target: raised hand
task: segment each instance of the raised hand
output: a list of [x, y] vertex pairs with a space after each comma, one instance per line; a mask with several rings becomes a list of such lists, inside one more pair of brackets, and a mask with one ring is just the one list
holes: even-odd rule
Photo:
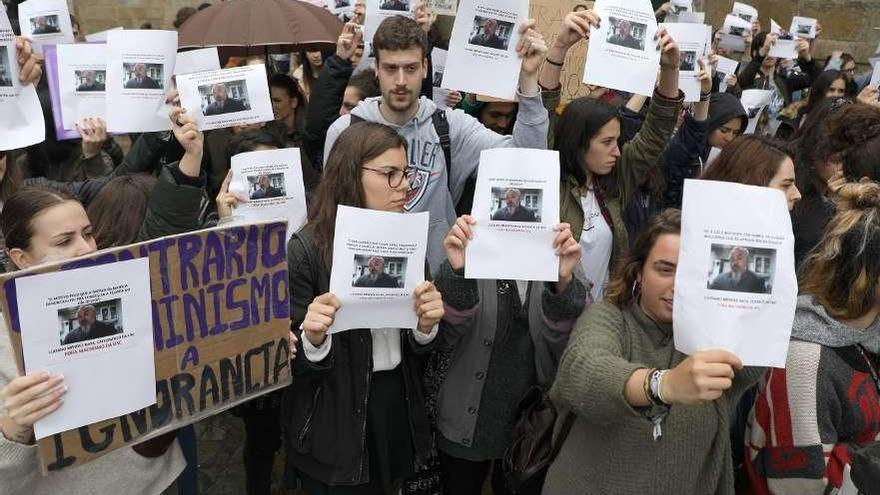
[[335, 318], [335, 314], [341, 306], [339, 299], [333, 294], [329, 292], [316, 297], [308, 307], [306, 315], [302, 324], [303, 334], [313, 346], [317, 347], [323, 344], [327, 333]]
[[103, 118], [96, 118], [88, 117], [79, 122], [75, 123], [75, 128], [82, 137], [82, 153], [84, 158], [89, 159], [99, 154], [107, 138], [107, 125]]
[[337, 41], [336, 55], [343, 60], [351, 60], [357, 50], [363, 39], [363, 32], [360, 26], [352, 20], [345, 24], [341, 33]]
[[553, 230], [557, 232], [553, 242], [553, 247], [557, 256], [559, 257], [559, 280], [557, 283], [557, 287], [560, 292], [566, 289], [573, 277], [573, 273], [575, 269], [581, 261], [582, 250], [579, 244], [574, 238], [572, 234], [570, 225], [566, 223], [562, 223], [555, 226]]
[[21, 85], [26, 86], [32, 83], [35, 85], [40, 81], [42, 74], [43, 57], [33, 51], [32, 45], [30, 40], [20, 36], [15, 38], [15, 43], [17, 55], [17, 61], [19, 65], [19, 81]]
[[454, 270], [460, 270], [464, 268], [465, 262], [465, 250], [470, 240], [473, 239], [473, 233], [472, 226], [476, 224], [476, 220], [469, 215], [463, 215], [457, 219], [444, 240], [443, 245], [447, 259]]
[[571, 12], [565, 16], [556, 39], [554, 45], [562, 48], [567, 51], [572, 46], [581, 40], [589, 38], [592, 28], [600, 28], [600, 17], [592, 10], [582, 10], [575, 12]]

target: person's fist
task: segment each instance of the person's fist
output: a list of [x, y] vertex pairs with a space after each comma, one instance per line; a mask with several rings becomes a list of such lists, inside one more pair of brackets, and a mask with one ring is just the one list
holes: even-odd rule
[[306, 315], [302, 325], [303, 333], [312, 345], [316, 347], [320, 346], [325, 341], [326, 335], [333, 323], [336, 313], [341, 306], [339, 299], [333, 294], [329, 292], [316, 297], [308, 307]]
[[451, 267], [455, 270], [461, 270], [465, 264], [465, 251], [470, 240], [473, 239], [473, 231], [472, 226], [476, 224], [476, 220], [469, 215], [463, 215], [457, 219], [444, 240], [443, 245], [447, 259]]
[[417, 330], [425, 334], [430, 334], [434, 326], [438, 324], [445, 313], [442, 298], [440, 293], [432, 283], [428, 281], [424, 281], [415, 288], [414, 295], [414, 308], [418, 317], [418, 323]]
[[717, 399], [727, 390], [731, 387], [736, 371], [742, 369], [742, 363], [736, 355], [724, 350], [709, 350], [694, 353], [674, 368], [668, 371], [664, 377], [660, 394], [668, 404], [688, 404], [692, 405]]

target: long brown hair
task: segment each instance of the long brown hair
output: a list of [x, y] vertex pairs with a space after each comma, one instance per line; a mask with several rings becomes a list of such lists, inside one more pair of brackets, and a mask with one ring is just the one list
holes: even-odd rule
[[365, 207], [365, 195], [361, 178], [361, 170], [364, 163], [377, 157], [389, 150], [399, 148], [406, 148], [406, 142], [395, 130], [387, 125], [369, 122], [360, 122], [350, 126], [339, 135], [331, 150], [324, 168], [323, 177], [317, 191], [309, 216], [308, 226], [326, 268], [330, 268], [332, 264], [333, 243], [337, 210], [338, 205], [357, 207]]
[[701, 179], [736, 183], [766, 187], [778, 171], [783, 160], [793, 156], [784, 143], [763, 136], [745, 135], [737, 138], [724, 147], [720, 154], [701, 175]]
[[19, 157], [19, 152], [15, 150], [5, 151], [6, 170], [0, 183], [0, 202], [4, 202], [12, 196], [12, 194], [19, 190], [22, 186], [24, 178], [24, 173], [18, 161]]
[[95, 240], [98, 250], [116, 246], [126, 245], [135, 242], [145, 216], [151, 192], [158, 182], [155, 177], [145, 174], [138, 174], [113, 178], [105, 185], [88, 206], [87, 214], [92, 223]]
[[802, 293], [813, 295], [832, 317], [839, 319], [853, 319], [866, 315], [877, 303], [880, 274], [880, 225], [880, 185], [873, 182], [847, 184], [838, 191], [837, 212], [826, 228], [823, 238], [806, 259], [802, 268], [800, 288]]
[[660, 236], [667, 234], [679, 235], [681, 228], [681, 215], [680, 210], [671, 208], [662, 211], [653, 217], [637, 237], [633, 245], [622, 262], [617, 268], [613, 277], [609, 281], [605, 290], [605, 296], [608, 301], [621, 308], [630, 304], [634, 298], [634, 285], [650, 253]]

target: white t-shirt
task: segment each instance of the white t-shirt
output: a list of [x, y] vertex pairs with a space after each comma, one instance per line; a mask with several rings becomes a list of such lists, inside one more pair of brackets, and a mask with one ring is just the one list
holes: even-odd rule
[[580, 243], [582, 250], [582, 265], [587, 278], [593, 283], [591, 294], [594, 301], [599, 302], [604, 296], [604, 287], [609, 277], [609, 264], [612, 252], [613, 235], [610, 227], [602, 214], [599, 204], [593, 191], [589, 190], [586, 196], [581, 197], [582, 206], [584, 213], [584, 224], [580, 239]]

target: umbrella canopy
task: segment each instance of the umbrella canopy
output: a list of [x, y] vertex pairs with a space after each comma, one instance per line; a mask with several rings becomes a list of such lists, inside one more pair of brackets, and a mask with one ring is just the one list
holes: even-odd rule
[[305, 49], [314, 50], [334, 47], [344, 24], [329, 11], [305, 1], [295, 0], [234, 0], [216, 4], [194, 14], [179, 29], [179, 50], [216, 46], [224, 56], [263, 55], [269, 53], [284, 53]]

